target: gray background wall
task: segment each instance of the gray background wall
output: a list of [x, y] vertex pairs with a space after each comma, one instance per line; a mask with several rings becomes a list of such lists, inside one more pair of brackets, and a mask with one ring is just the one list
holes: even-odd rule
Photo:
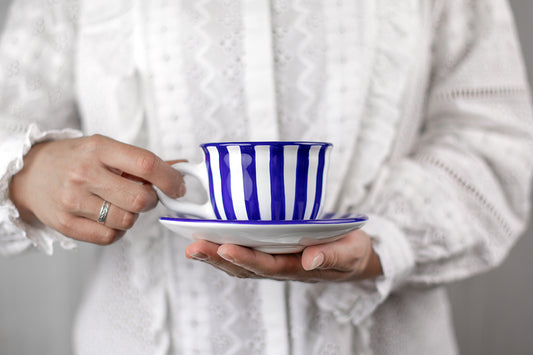
[[[0, 355], [57, 355], [70, 354], [70, 331], [75, 310], [82, 294], [87, 275], [95, 263], [97, 247], [82, 245], [78, 250], [69, 252], [58, 250], [52, 258], [38, 253], [31, 253], [9, 259], [0, 258]], [[450, 286], [457, 335], [462, 353], [472, 355], [533, 354], [533, 294], [533, 225], [518, 243], [503, 266], [490, 273]], [[533, 2], [528, 0], [510, 0], [515, 13], [530, 76], [533, 79], [533, 24], [530, 20], [533, 15]], [[0, 29], [2, 24], [9, 0], [0, 0]]]

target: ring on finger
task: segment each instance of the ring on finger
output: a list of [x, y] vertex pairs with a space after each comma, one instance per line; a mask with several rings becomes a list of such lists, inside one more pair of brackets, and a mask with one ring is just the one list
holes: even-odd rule
[[101, 206], [99, 214], [98, 219], [97, 218], [98, 223], [105, 224], [105, 223], [109, 210], [111, 203], [105, 200], [104, 200]]

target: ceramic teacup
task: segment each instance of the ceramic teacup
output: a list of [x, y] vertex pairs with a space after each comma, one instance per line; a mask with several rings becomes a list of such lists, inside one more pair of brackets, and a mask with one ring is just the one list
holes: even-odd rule
[[188, 163], [177, 163], [172, 167], [186, 175], [190, 175], [198, 179], [209, 197], [203, 205], [171, 198], [157, 190], [160, 199], [165, 206], [178, 213], [208, 219], [231, 220], [306, 220], [315, 219], [319, 216], [324, 200], [329, 155], [332, 145], [324, 142], [294, 142], [276, 141], [274, 142], [240, 142], [208, 143], [200, 145], [204, 154], [204, 161], [198, 164]]

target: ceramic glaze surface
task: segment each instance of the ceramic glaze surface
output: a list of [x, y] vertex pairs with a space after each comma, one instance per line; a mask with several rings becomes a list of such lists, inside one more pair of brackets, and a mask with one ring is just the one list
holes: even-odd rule
[[332, 144], [316, 142], [236, 142], [234, 143], [211, 143], [202, 145], [207, 166], [210, 199], [217, 219], [228, 220], [308, 220], [317, 218], [325, 196], [324, 189], [327, 176], [327, 158]]
[[346, 233], [362, 227], [368, 220], [367, 216], [359, 214], [339, 214], [327, 214], [319, 219], [303, 221], [290, 220], [270, 221], [237, 221], [194, 219], [179, 217], [163, 217], [159, 219], [163, 225], [180, 236], [193, 240], [206, 240], [219, 244], [231, 243], [256, 249], [267, 253], [278, 254], [300, 252], [307, 246], [320, 244], [333, 241], [343, 237]]

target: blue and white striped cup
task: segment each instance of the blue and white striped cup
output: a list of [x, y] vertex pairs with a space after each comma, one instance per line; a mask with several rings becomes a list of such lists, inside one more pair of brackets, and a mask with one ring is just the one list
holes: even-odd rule
[[179, 163], [172, 166], [182, 173], [194, 176], [201, 182], [209, 197], [207, 203], [199, 204], [173, 199], [158, 191], [159, 198], [168, 208], [178, 213], [208, 219], [231, 220], [306, 220], [315, 219], [319, 216], [324, 199], [329, 155], [332, 145], [328, 143], [318, 142], [251, 142], [207, 143], [201, 145], [205, 158], [201, 164]]

